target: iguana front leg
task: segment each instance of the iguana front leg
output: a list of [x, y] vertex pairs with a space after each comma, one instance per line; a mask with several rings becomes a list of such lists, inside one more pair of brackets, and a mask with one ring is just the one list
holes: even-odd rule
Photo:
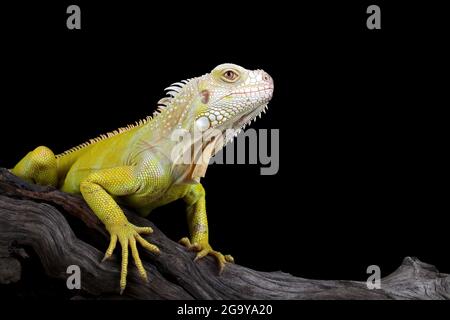
[[212, 255], [217, 259], [221, 273], [223, 270], [226, 262], [234, 262], [232, 255], [224, 255], [217, 251], [213, 250], [209, 243], [208, 223], [207, 219], [205, 197], [205, 191], [202, 185], [199, 183], [192, 186], [188, 192], [183, 198], [187, 205], [187, 217], [190, 235], [190, 239], [186, 237], [182, 238], [179, 242], [188, 248], [197, 252], [195, 261], [204, 257], [207, 255]]
[[147, 280], [146, 272], [140, 259], [136, 245], [136, 241], [140, 243], [146, 249], [154, 253], [159, 253], [159, 249], [154, 245], [148, 242], [140, 236], [140, 233], [147, 234], [154, 231], [149, 227], [138, 227], [128, 222], [122, 210], [115, 201], [112, 196], [123, 196], [135, 193], [140, 187], [141, 183], [135, 171], [135, 167], [127, 166], [101, 170], [91, 174], [80, 183], [80, 190], [84, 198], [90, 207], [98, 217], [104, 224], [111, 236], [110, 243], [105, 255], [104, 260], [111, 256], [116, 246], [118, 239], [122, 248], [122, 259], [120, 285], [121, 294], [126, 286], [126, 281], [128, 261], [128, 247], [130, 246], [132, 254], [137, 268], [143, 279]]

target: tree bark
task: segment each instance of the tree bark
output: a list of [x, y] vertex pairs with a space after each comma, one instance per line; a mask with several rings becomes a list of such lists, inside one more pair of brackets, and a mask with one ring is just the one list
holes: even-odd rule
[[143, 226], [151, 226], [154, 230], [150, 240], [162, 249], [159, 257], [140, 249], [141, 257], [150, 282], [144, 283], [130, 262], [127, 287], [122, 296], [118, 296], [119, 284], [120, 255], [116, 253], [112, 259], [101, 263], [109, 237], [103, 226], [83, 200], [78, 196], [67, 194], [53, 188], [27, 184], [0, 167], [0, 287], [20, 281], [22, 274], [20, 259], [27, 256], [27, 250], [34, 250], [47, 276], [65, 282], [69, 275], [66, 268], [70, 265], [78, 265], [81, 270], [81, 295], [97, 298], [112, 297], [143, 299], [450, 299], [450, 275], [439, 273], [434, 266], [422, 262], [415, 258], [406, 257], [401, 265], [395, 272], [381, 280], [381, 288], [369, 290], [365, 282], [337, 280], [313, 280], [296, 277], [282, 272], [261, 272], [230, 263], [221, 275], [217, 275], [217, 265], [211, 256], [198, 263], [193, 262], [194, 254], [168, 238], [151, 222], [126, 209], [126, 215], [131, 222]]

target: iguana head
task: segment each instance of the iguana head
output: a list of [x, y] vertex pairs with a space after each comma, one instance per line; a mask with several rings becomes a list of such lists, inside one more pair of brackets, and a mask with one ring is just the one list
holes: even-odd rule
[[265, 72], [261, 70], [247, 70], [237, 65], [231, 64], [221, 64], [215, 68], [208, 74], [202, 77], [198, 78], [198, 90], [201, 98], [195, 119], [195, 127], [202, 131], [211, 128], [218, 129], [223, 132], [227, 129], [233, 129], [238, 130], [242, 129], [260, 114], [266, 108], [268, 103], [272, 97], [274, 87], [272, 78]]
[[[265, 110], [273, 94], [274, 86], [272, 78], [263, 70], [248, 70], [240, 66], [228, 63], [219, 65], [209, 73], [199, 77], [175, 83], [168, 87], [168, 96], [160, 101], [163, 110], [161, 114], [164, 125], [165, 136], [175, 129], [184, 129], [190, 132], [201, 132], [203, 136], [202, 143], [202, 153], [210, 157], [219, 150], [225, 143], [233, 138], [242, 129]], [[218, 133], [222, 134], [222, 139], [218, 139]]]
[[166, 127], [177, 128], [182, 128], [190, 130], [199, 130], [203, 132], [209, 129], [217, 129], [224, 133], [228, 129], [238, 130], [242, 129], [265, 110], [269, 101], [272, 97], [274, 86], [272, 78], [263, 70], [249, 70], [237, 65], [228, 63], [219, 65], [209, 73], [199, 77], [175, 83], [166, 88], [169, 97], [161, 99], [159, 103], [165, 111], [173, 114], [173, 121], [167, 121], [172, 123]]

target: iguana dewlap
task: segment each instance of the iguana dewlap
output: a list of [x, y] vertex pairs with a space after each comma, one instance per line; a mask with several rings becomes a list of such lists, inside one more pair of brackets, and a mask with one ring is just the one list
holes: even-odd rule
[[[232, 262], [233, 258], [211, 249], [208, 239], [208, 227], [205, 200], [205, 190], [199, 181], [205, 174], [209, 158], [234, 136], [233, 130], [240, 130], [265, 109], [273, 94], [273, 81], [267, 73], [261, 70], [250, 71], [233, 64], [222, 64], [203, 76], [175, 83], [168, 87], [168, 96], [159, 101], [159, 110], [151, 117], [129, 126], [99, 137], [56, 156], [49, 148], [41, 146], [30, 152], [11, 170], [17, 176], [38, 184], [55, 186], [66, 192], [80, 194], [110, 233], [110, 243], [104, 258], [110, 258], [119, 240], [122, 250], [122, 260], [120, 284], [121, 292], [125, 290], [129, 248], [141, 277], [148, 279], [138, 254], [137, 243], [155, 254], [160, 250], [141, 236], [152, 232], [152, 228], [135, 226], [128, 221], [118, 203], [122, 203], [134, 208], [143, 215], [147, 215], [152, 209], [181, 198], [186, 202], [190, 236], [179, 241], [189, 248], [197, 251], [196, 260], [210, 254], [217, 258], [221, 271], [227, 261]], [[182, 140], [172, 138], [181, 131], [196, 138]], [[193, 161], [183, 161], [187, 155]]]

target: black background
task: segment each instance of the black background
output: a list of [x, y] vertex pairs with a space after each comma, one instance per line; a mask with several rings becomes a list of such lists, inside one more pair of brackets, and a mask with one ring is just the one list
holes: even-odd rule
[[[166, 86], [174, 82], [207, 73], [219, 63], [232, 62], [250, 69], [264, 69], [274, 78], [275, 92], [267, 114], [251, 127], [280, 129], [280, 170], [276, 176], [261, 176], [257, 165], [215, 165], [210, 167], [203, 182], [206, 189], [211, 243], [216, 249], [233, 255], [238, 263], [259, 270], [280, 270], [307, 278], [366, 280], [366, 266], [379, 264], [383, 276], [395, 270], [405, 256], [415, 256], [438, 267], [440, 271], [450, 273], [448, 224], [444, 220], [448, 214], [448, 163], [444, 111], [447, 106], [448, 74], [444, 72], [448, 57], [442, 47], [446, 40], [440, 34], [439, 6], [421, 4], [372, 2], [380, 5], [382, 12], [382, 30], [366, 30], [367, 2], [356, 3], [319, 1], [314, 4], [269, 4], [228, 1], [214, 4], [200, 1], [161, 5], [75, 1], [82, 9], [82, 30], [67, 30], [65, 11], [70, 2], [2, 6], [2, 89], [0, 131], [1, 140], [0, 165], [11, 168], [27, 151], [44, 144], [58, 153], [91, 138], [142, 118], [152, 113]], [[154, 211], [150, 217], [170, 238], [177, 239], [187, 234], [183, 204], [175, 203]]]

